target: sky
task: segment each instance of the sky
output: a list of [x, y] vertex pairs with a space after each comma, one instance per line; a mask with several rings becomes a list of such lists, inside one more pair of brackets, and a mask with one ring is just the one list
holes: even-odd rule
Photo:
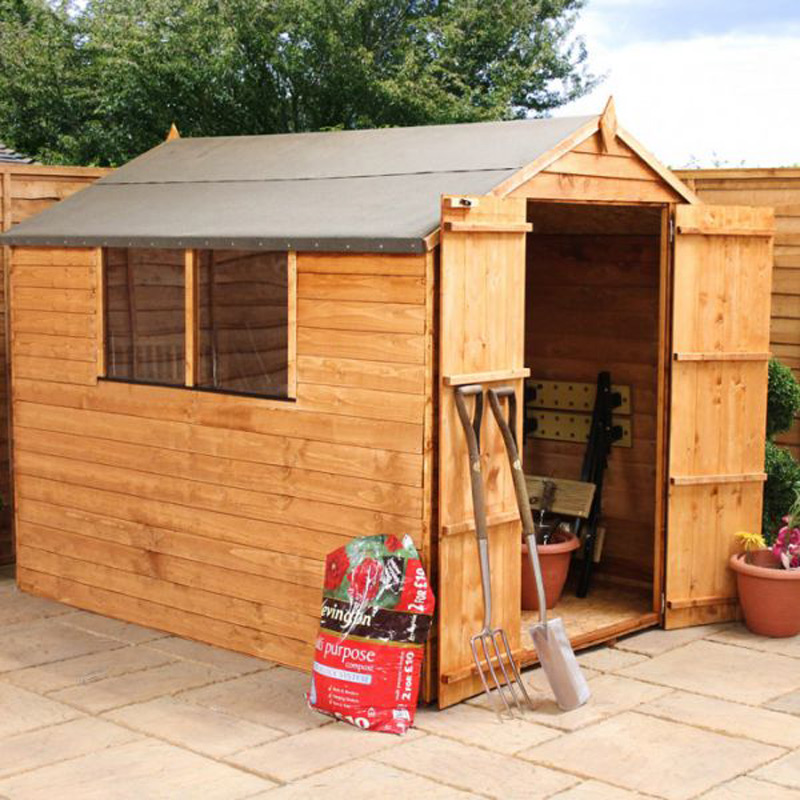
[[668, 166], [736, 166], [759, 167], [800, 165], [800, 0], [588, 0], [575, 31], [584, 37], [588, 49], [590, 70], [606, 78], [592, 93], [560, 109], [558, 115], [599, 113], [610, 93], [614, 97], [619, 122]]

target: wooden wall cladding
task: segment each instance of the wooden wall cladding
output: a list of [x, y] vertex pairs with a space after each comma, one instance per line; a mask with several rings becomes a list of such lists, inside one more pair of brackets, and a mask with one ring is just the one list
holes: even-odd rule
[[[632, 447], [612, 449], [604, 493], [604, 518], [607, 530], [600, 569], [649, 583], [653, 575], [656, 462], [659, 314], [659, 216], [644, 209], [594, 209], [583, 217], [572, 207], [533, 206], [528, 218], [533, 221], [535, 234], [528, 237], [525, 363], [537, 378], [594, 382], [599, 371], [610, 370], [613, 382], [631, 386]], [[578, 479], [585, 447], [578, 444], [529, 438], [525, 450], [526, 473]]]
[[[98, 168], [54, 167], [30, 165], [0, 164], [0, 231], [8, 231], [11, 227], [85, 187], [104, 175], [109, 170]], [[8, 429], [10, 407], [7, 399], [8, 371], [6, 332], [6, 282], [5, 278], [10, 256], [10, 247], [0, 247], [0, 353], [0, 368], [4, 377], [0, 385], [0, 495], [3, 499], [4, 507], [0, 515], [0, 565], [14, 561]]]
[[[704, 202], [731, 205], [765, 206], [774, 208], [776, 229], [773, 262], [770, 349], [776, 357], [791, 368], [800, 380], [800, 168], [777, 168], [773, 169], [742, 169], [688, 170], [676, 173], [694, 189]], [[791, 430], [776, 440], [788, 448], [800, 459], [800, 418]]]
[[[96, 250], [15, 248], [12, 275], [13, 383], [19, 582], [24, 589], [77, 606], [298, 667], [310, 668], [318, 621], [324, 555], [352, 537], [373, 534], [412, 534], [427, 561], [431, 542], [433, 328], [433, 256], [298, 255], [297, 402], [287, 402], [97, 380]], [[19, 302], [29, 288], [41, 289], [44, 306], [34, 310]]]

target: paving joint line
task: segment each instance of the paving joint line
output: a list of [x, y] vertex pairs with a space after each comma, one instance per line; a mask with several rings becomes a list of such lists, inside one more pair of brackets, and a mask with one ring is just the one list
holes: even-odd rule
[[[161, 693], [148, 698], [133, 700], [120, 705], [95, 711], [90, 710], [86, 710], [72, 702], [67, 701], [60, 698], [54, 698], [47, 695], [47, 698], [68, 706], [90, 716], [99, 717], [106, 713], [135, 705], [141, 704], [165, 697], [176, 697], [181, 693], [204, 688], [221, 683], [226, 681], [217, 679], [192, 686]], [[127, 673], [122, 675], [109, 677], [105, 680], [113, 680], [118, 677], [125, 677], [129, 674], [138, 674], [136, 673]], [[161, 668], [159, 667], [150, 667], [140, 672], [145, 672]], [[233, 680], [241, 676], [234, 676], [230, 678], [224, 680]], [[170, 663], [160, 666], [170, 666]]]
[[659, 714], [646, 710], [642, 710], [638, 707], [630, 710], [630, 711], [639, 715], [661, 720], [686, 727], [709, 732], [732, 739], [741, 740], [748, 742], [756, 743], [780, 749], [784, 751], [780, 757], [791, 752], [792, 748], [759, 739], [753, 738], [744, 734], [740, 734], [715, 728], [701, 723], [690, 723], [667, 716], [663, 716]]
[[[417, 772], [404, 766], [390, 765], [373, 758], [368, 755], [365, 760], [370, 761], [380, 768], [384, 768], [388, 766], [399, 771], [425, 779], [444, 787], [451, 788], [463, 793], [472, 794], [491, 800], [497, 800], [497, 795], [488, 794], [475, 788], [466, 789], [462, 786], [457, 785], [443, 780], [439, 777], [433, 777], [420, 772]], [[574, 787], [565, 787], [569, 789]]]
[[[4, 781], [9, 778], [16, 777], [50, 767], [58, 764], [62, 764], [99, 753], [111, 749], [128, 745], [136, 741], [141, 741], [144, 737], [140, 737], [129, 742], [115, 743], [93, 748], [87, 752], [81, 753], [65, 758], [58, 758], [52, 761], [25, 768], [11, 773], [0, 776], [0, 782]], [[56, 725], [36, 729], [36, 731], [46, 730], [49, 727], [59, 727]], [[66, 722], [75, 722], [76, 720], [70, 720]]]

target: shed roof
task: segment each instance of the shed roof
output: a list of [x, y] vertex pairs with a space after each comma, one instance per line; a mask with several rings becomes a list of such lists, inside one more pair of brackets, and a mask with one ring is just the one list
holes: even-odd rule
[[411, 252], [424, 250], [424, 239], [439, 223], [441, 194], [484, 194], [597, 117], [578, 117], [332, 132], [233, 137], [173, 139], [158, 146], [81, 191], [17, 226], [2, 238], [8, 244], [80, 246], [228, 247], [309, 250]]

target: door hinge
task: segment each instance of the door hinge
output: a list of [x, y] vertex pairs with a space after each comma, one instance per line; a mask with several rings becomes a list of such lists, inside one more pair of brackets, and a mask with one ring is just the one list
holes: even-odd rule
[[674, 218], [670, 217], [669, 221], [668, 230], [669, 242], [673, 244], [675, 237], [675, 227]]
[[665, 615], [666, 607], [666, 597], [664, 592], [661, 593], [660, 604], [661, 608], [660, 609], [660, 613], [662, 617]]

